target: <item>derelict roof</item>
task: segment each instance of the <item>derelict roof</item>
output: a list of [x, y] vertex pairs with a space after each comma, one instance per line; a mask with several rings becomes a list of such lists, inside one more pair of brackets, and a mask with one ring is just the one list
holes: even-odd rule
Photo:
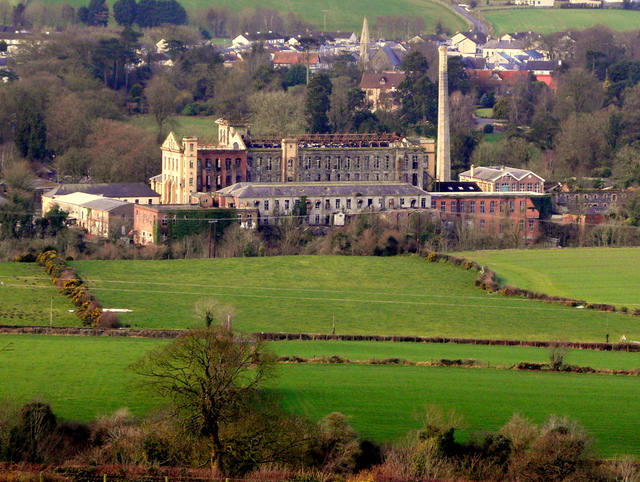
[[420, 188], [407, 183], [391, 182], [339, 182], [319, 183], [237, 183], [217, 191], [217, 194], [239, 198], [284, 197], [296, 197], [305, 196], [309, 197], [336, 196], [377, 196], [402, 195], [427, 196], [427, 192]]

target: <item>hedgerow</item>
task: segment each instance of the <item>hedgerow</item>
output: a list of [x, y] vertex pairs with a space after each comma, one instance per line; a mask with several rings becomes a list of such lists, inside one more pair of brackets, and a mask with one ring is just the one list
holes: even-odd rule
[[70, 299], [76, 307], [75, 313], [80, 319], [84, 326], [94, 327], [99, 326], [106, 328], [118, 328], [120, 325], [116, 314], [103, 312], [102, 306], [98, 299], [90, 293], [89, 289], [74, 269], [68, 266], [65, 260], [58, 256], [56, 250], [47, 250], [37, 256], [36, 261], [52, 278], [52, 282], [59, 288], [60, 293]]

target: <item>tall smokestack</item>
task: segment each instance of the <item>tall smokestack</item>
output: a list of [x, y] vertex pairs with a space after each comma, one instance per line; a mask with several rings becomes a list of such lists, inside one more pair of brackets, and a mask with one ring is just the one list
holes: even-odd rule
[[449, 97], [448, 92], [447, 55], [447, 46], [439, 46], [439, 73], [438, 77], [439, 83], [438, 110], [437, 147], [437, 169], [436, 176], [438, 181], [443, 182], [451, 181], [450, 137], [449, 120]]
[[360, 40], [358, 66], [364, 70], [369, 62], [369, 46], [370, 40], [368, 24], [366, 16], [365, 16], [363, 21], [363, 25]]

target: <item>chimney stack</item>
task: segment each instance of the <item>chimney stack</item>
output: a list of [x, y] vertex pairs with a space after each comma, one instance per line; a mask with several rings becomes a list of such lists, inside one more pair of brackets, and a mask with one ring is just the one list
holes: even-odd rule
[[446, 182], [451, 181], [450, 139], [450, 126], [448, 85], [447, 62], [448, 59], [446, 46], [439, 46], [439, 73], [438, 77], [439, 83], [438, 110], [437, 143], [437, 168], [436, 177], [438, 182]]

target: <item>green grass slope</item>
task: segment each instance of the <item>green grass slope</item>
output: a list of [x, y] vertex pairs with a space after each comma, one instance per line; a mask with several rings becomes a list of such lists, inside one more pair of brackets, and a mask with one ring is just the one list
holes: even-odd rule
[[53, 284], [42, 268], [33, 263], [0, 263], [0, 324], [16, 325], [48, 325], [52, 319], [55, 326], [78, 326], [79, 320], [74, 314], [68, 311], [76, 308], [71, 301], [59, 294], [57, 289]]
[[[540, 422], [552, 414], [571, 417], [580, 421], [597, 441], [597, 448], [603, 456], [626, 453], [640, 456], [640, 433], [636, 429], [640, 421], [640, 400], [637, 396], [638, 377], [622, 376], [524, 372], [503, 370], [431, 367], [417, 366], [285, 364], [280, 366], [280, 376], [270, 387], [283, 395], [287, 407], [316, 419], [334, 411], [343, 412], [362, 435], [381, 442], [396, 440], [419, 425], [419, 415], [428, 403], [446, 409], [452, 408], [466, 417], [469, 431], [496, 430], [516, 412]], [[8, 348], [0, 352], [0, 401], [22, 403], [38, 397], [51, 403], [56, 414], [68, 419], [89, 420], [126, 406], [137, 416], [147, 413], [160, 403], [131, 387], [135, 377], [124, 368], [149, 350], [166, 342], [150, 339], [70, 337], [31, 335], [0, 335], [0, 346]], [[384, 348], [399, 354], [409, 350], [423, 350], [431, 354], [459, 347], [389, 343]], [[273, 345], [276, 352], [304, 352], [304, 347], [279, 343]], [[493, 359], [519, 357], [503, 347], [494, 347]], [[639, 354], [626, 354], [629, 358], [623, 364], [640, 363]], [[380, 349], [353, 345], [353, 349], [374, 353]], [[351, 343], [342, 342], [347, 352]], [[522, 351], [524, 359], [532, 354]], [[413, 353], [420, 359], [426, 354]]]
[[640, 339], [640, 328], [635, 317], [584, 310], [518, 298], [507, 298], [496, 294], [490, 295], [473, 286], [476, 272], [440, 263], [430, 263], [418, 257], [361, 257], [293, 256], [289, 257], [147, 261], [79, 261], [71, 263], [106, 308], [121, 308], [134, 310], [119, 317], [134, 328], [185, 328], [195, 324], [194, 305], [200, 299], [212, 298], [236, 306], [237, 316], [233, 324], [237, 329], [254, 332], [276, 331], [283, 332], [331, 333], [334, 327], [337, 334], [395, 335], [590, 341], [603, 341], [608, 328], [613, 340], [625, 333], [629, 339]]
[[[408, 15], [424, 17], [425, 33], [433, 33], [438, 22], [448, 29], [453, 32], [467, 30], [467, 23], [451, 9], [442, 3], [429, 0], [348, 0], [344, 1], [336, 0], [326, 0], [320, 3], [303, 1], [297, 2], [290, 0], [248, 0], [241, 2], [230, 2], [223, 0], [181, 0], [180, 2], [189, 13], [192, 18], [199, 9], [206, 9], [212, 6], [221, 6], [237, 12], [247, 8], [261, 7], [278, 10], [283, 16], [289, 13], [295, 13], [320, 28], [324, 25], [325, 16], [323, 12], [326, 12], [326, 28], [330, 31], [346, 31], [355, 32], [359, 35], [362, 28], [364, 15], [368, 17], [370, 28], [374, 25], [376, 16], [391, 15]], [[64, 2], [76, 7], [88, 5], [88, 0], [64, 0]], [[44, 4], [63, 3], [63, 0], [43, 0]], [[107, 2], [111, 7], [115, 0], [108, 0]]]
[[559, 31], [574, 30], [579, 30], [602, 24], [607, 26], [614, 30], [621, 31], [640, 29], [640, 12], [636, 11], [605, 9], [551, 9], [545, 8], [515, 9], [511, 8], [502, 10], [483, 11], [483, 15], [492, 25], [497, 35], [502, 35], [506, 33], [521, 32], [530, 30], [542, 34], [546, 34]]
[[640, 248], [588, 248], [564, 249], [554, 250], [512, 250], [467, 252], [459, 255], [491, 267], [497, 274], [503, 283], [552, 295], [571, 297], [585, 300], [589, 302], [607, 303], [630, 308], [640, 308], [640, 272], [637, 268], [640, 264]]

